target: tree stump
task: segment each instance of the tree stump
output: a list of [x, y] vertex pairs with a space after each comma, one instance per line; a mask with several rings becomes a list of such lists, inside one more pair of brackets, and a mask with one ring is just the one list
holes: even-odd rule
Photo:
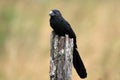
[[69, 36], [67, 35], [59, 37], [59, 36], [54, 33], [54, 30], [51, 35], [51, 39], [50, 44], [51, 42], [50, 47], [51, 47], [50, 50], [51, 48], [50, 53], [50, 80], [72, 80], [72, 71], [73, 55], [73, 39], [69, 38]]

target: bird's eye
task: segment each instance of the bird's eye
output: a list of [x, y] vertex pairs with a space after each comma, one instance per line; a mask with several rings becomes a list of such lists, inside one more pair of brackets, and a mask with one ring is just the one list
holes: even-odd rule
[[56, 11], [53, 11], [54, 14], [56, 14]]

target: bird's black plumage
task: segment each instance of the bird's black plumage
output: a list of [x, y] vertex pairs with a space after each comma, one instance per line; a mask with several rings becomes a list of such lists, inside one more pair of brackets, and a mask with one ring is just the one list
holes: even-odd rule
[[87, 76], [86, 70], [84, 65], [82, 61], [80, 56], [79, 55], [78, 51], [77, 50], [76, 40], [76, 36], [74, 32], [73, 31], [73, 30], [70, 25], [62, 16], [62, 15], [59, 10], [55, 9], [53, 10], [51, 10], [49, 14], [50, 16], [50, 24], [54, 31], [58, 36], [65, 36], [65, 34], [68, 34], [70, 38], [73, 38], [74, 40], [74, 48], [73, 52], [74, 50], [73, 55], [73, 64], [78, 74], [81, 78], [86, 78]]

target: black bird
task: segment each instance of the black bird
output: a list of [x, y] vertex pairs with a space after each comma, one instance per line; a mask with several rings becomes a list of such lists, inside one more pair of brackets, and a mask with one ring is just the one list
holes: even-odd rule
[[86, 78], [87, 77], [87, 73], [84, 65], [79, 54], [77, 50], [76, 37], [76, 36], [70, 25], [62, 16], [62, 15], [59, 10], [55, 9], [54, 9], [49, 12], [50, 18], [50, 25], [53, 29], [55, 33], [59, 36], [65, 36], [65, 34], [68, 34], [70, 38], [73, 38], [74, 42], [74, 47], [73, 52], [74, 50], [73, 55], [73, 63], [74, 67], [76, 70], [78, 74], [81, 78]]

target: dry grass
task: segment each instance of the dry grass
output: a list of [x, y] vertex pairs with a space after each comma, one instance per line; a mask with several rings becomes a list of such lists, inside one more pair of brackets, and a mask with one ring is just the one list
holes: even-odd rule
[[[120, 56], [120, 21], [120, 1], [118, 0], [113, 1], [111, 0], [104, 0], [100, 1], [96, 0], [88, 0], [84, 1], [80, 0], [69, 0], [71, 1], [65, 0], [58, 1], [38, 0], [33, 1], [35, 0], [28, 1], [30, 0], [23, 0], [25, 1], [20, 0], [14, 1], [10, 0], [8, 1], [0, 1], [0, 57], [0, 80], [48, 80], [49, 78], [49, 43], [50, 39], [49, 38], [51, 30], [50, 26], [49, 25], [49, 18], [48, 14], [50, 10], [51, 9], [55, 8], [60, 9], [63, 14], [63, 15], [71, 24], [75, 31], [77, 36], [78, 46], [82, 59], [83, 59], [87, 69], [88, 73], [88, 78], [85, 80], [120, 80], [120, 62], [119, 64]], [[79, 80], [79, 78], [73, 68], [73, 80]]]

